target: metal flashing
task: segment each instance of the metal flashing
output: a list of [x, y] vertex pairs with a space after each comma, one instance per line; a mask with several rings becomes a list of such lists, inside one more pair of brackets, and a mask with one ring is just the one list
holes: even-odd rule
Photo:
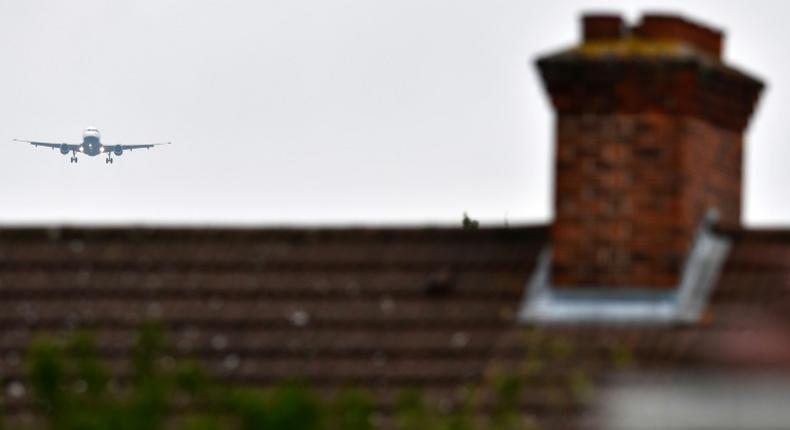
[[718, 218], [716, 210], [709, 210], [698, 229], [690, 251], [683, 268], [680, 283], [672, 290], [662, 291], [646, 287], [621, 288], [599, 287], [573, 287], [553, 288], [550, 282], [551, 253], [549, 248], [544, 249], [538, 259], [535, 270], [528, 283], [519, 314], [519, 321], [527, 323], [629, 323], [662, 324], [689, 323], [699, 321], [706, 306], [711, 292], [729, 252], [731, 244], [729, 239], [715, 232], [712, 227]]

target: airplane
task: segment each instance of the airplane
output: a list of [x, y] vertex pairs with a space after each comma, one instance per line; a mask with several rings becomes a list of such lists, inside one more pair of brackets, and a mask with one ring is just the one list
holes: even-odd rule
[[54, 143], [15, 139], [13, 141], [28, 143], [36, 147], [41, 146], [60, 150], [61, 154], [65, 155], [71, 152], [70, 163], [78, 163], [77, 152], [83, 153], [89, 156], [95, 156], [103, 153], [107, 153], [107, 159], [104, 161], [108, 164], [113, 163], [112, 155], [121, 156], [125, 150], [145, 149], [149, 149], [155, 146], [169, 144], [172, 142], [166, 142], [136, 145], [103, 145], [101, 142], [101, 134], [96, 127], [86, 127], [83, 132], [83, 142], [80, 144], [58, 143]]

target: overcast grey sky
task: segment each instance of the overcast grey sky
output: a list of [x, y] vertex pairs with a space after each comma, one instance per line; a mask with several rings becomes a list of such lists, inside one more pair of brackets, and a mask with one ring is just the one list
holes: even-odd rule
[[[0, 223], [122, 223], [301, 224], [458, 223], [464, 210], [487, 224], [544, 222], [552, 218], [551, 114], [532, 62], [536, 56], [575, 44], [579, 35], [579, 15], [584, 11], [620, 11], [634, 21], [642, 11], [677, 11], [727, 30], [726, 59], [766, 80], [768, 84], [747, 138], [744, 216], [748, 224], [790, 224], [790, 73], [788, 3], [780, 1], [518, 1], [404, 0], [162, 1], [18, 1], [0, 1], [0, 109], [3, 164], [0, 173]], [[109, 166], [99, 157], [82, 157], [76, 166], [58, 152], [12, 142], [12, 138], [80, 142], [83, 127], [97, 125], [106, 144], [172, 140], [175, 145], [125, 154]]]

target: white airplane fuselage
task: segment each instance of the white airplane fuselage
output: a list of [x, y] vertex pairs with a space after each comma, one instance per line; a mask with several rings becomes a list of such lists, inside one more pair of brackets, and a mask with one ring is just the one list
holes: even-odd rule
[[81, 146], [81, 152], [87, 155], [91, 156], [95, 156], [100, 154], [104, 152], [101, 142], [101, 135], [98, 129], [94, 127], [87, 127], [83, 132], [83, 142]]

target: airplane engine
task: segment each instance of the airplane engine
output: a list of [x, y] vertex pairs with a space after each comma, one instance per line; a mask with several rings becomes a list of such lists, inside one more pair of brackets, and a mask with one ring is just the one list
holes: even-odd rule
[[65, 155], [69, 153], [69, 148], [67, 144], [62, 144], [60, 148], [60, 152]]
[[123, 148], [121, 146], [117, 146], [113, 149], [113, 153], [117, 156], [121, 156], [123, 152]]

